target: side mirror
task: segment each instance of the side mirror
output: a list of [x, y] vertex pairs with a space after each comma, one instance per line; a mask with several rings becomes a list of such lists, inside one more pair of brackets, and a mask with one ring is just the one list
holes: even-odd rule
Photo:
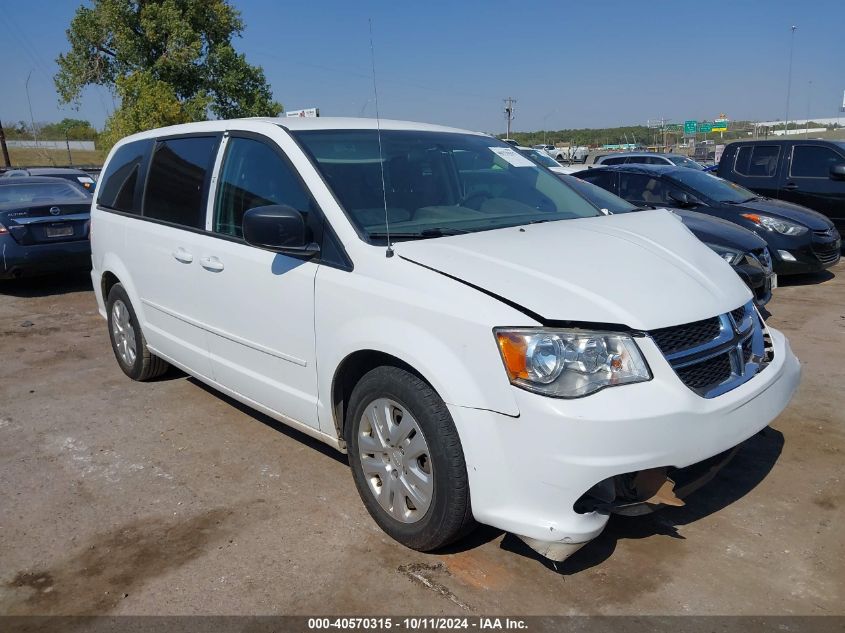
[[837, 163], [832, 165], [831, 166], [829, 172], [830, 179], [835, 180], [845, 180], [845, 163]]
[[668, 197], [675, 202], [682, 208], [694, 206], [701, 203], [697, 199], [684, 192], [675, 190], [670, 190], [668, 193]]
[[316, 243], [306, 243], [306, 228], [303, 216], [299, 211], [287, 205], [269, 205], [250, 209], [244, 214], [242, 226], [245, 241], [253, 246], [285, 254], [312, 256], [318, 253], [320, 249]]

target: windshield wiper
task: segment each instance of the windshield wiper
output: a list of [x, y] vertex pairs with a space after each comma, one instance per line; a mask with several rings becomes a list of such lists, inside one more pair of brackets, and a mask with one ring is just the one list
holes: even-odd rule
[[417, 238], [430, 238], [465, 234], [471, 232], [465, 229], [451, 228], [429, 228], [414, 232], [410, 232], [392, 231], [388, 234], [387, 232], [367, 232], [370, 238]]

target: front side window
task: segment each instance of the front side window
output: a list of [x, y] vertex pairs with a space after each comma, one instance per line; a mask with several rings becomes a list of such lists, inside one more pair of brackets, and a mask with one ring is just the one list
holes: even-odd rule
[[388, 220], [391, 235], [399, 239], [413, 239], [449, 233], [464, 233], [539, 222], [598, 216], [600, 211], [552, 174], [501, 140], [479, 135], [422, 131], [382, 130], [380, 144], [377, 130], [310, 130], [293, 133], [309, 154], [351, 220], [369, 240], [385, 239]]
[[577, 177], [587, 182], [602, 188], [612, 193], [616, 192], [615, 182], [616, 180], [616, 172], [609, 170], [594, 169], [578, 173]]
[[825, 146], [807, 145], [795, 145], [793, 149], [792, 159], [790, 169], [790, 176], [795, 177], [828, 178], [830, 167], [835, 164], [845, 162], [845, 159], [833, 150]]
[[690, 189], [698, 196], [719, 202], [734, 203], [740, 203], [749, 201], [759, 197], [755, 193], [741, 186], [707, 172], [685, 169], [673, 171], [669, 176], [670, 179]]
[[559, 177], [571, 186], [594, 204], [601, 209], [606, 209], [610, 214], [626, 213], [640, 210], [640, 208], [617, 196], [606, 189], [574, 176], [566, 175], [560, 175]]
[[207, 178], [213, 166], [218, 139], [216, 136], [204, 136], [162, 140], [156, 145], [150, 167], [144, 199], [143, 216], [191, 228], [205, 228], [205, 195]]
[[100, 178], [101, 182], [98, 193], [98, 204], [111, 209], [136, 214], [140, 213], [140, 200], [136, 193], [139, 177], [153, 140], [129, 142], [117, 150], [109, 162], [105, 172]]
[[736, 155], [734, 171], [739, 174], [750, 177], [772, 177], [776, 174], [780, 150], [779, 145], [747, 145], [739, 148]]
[[232, 137], [227, 144], [216, 196], [213, 227], [214, 232], [239, 238], [243, 236], [242, 227], [244, 212], [254, 208], [271, 205], [287, 205], [306, 215], [310, 210], [310, 198], [285, 160], [272, 148], [264, 142], [248, 138]]

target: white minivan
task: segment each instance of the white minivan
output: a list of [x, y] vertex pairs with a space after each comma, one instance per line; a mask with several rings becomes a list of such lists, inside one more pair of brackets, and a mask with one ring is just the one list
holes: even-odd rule
[[607, 216], [555, 176], [501, 141], [481, 133], [407, 122], [333, 118], [285, 118], [201, 122], [154, 130], [125, 138], [110, 150], [92, 208], [93, 283], [119, 366], [132, 380], [148, 380], [172, 365], [242, 402], [347, 453], [356, 487], [373, 519], [394, 539], [416, 550], [435, 550], [463, 536], [477, 521], [516, 534], [545, 557], [560, 561], [601, 533], [613, 512], [633, 514], [678, 504], [745, 440], [762, 429], [786, 407], [799, 382], [800, 366], [783, 334], [765, 325], [747, 288], [729, 266], [665, 210]]

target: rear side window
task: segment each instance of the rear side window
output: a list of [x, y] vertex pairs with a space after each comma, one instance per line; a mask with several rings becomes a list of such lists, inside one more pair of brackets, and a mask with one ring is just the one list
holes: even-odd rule
[[793, 149], [792, 159], [790, 169], [790, 176], [795, 177], [828, 178], [830, 167], [835, 164], [845, 161], [838, 153], [828, 147], [817, 145], [795, 145]]
[[311, 199], [285, 160], [272, 148], [263, 142], [248, 138], [232, 137], [227, 144], [215, 205], [214, 222], [214, 232], [241, 238], [243, 214], [253, 208], [270, 205], [288, 205], [305, 214], [309, 212]]
[[656, 157], [649, 157], [643, 156], [641, 157], [630, 157], [626, 160], [628, 164], [649, 164], [664, 165], [668, 163], [668, 161], [664, 159]]
[[592, 171], [592, 170], [586, 173], [583, 172], [577, 175], [582, 180], [600, 187], [610, 192], [615, 193], [614, 179], [614, 174], [609, 171]]
[[666, 187], [659, 179], [642, 174], [635, 174], [621, 173], [619, 187], [620, 191], [619, 195], [626, 200], [639, 202], [641, 201], [647, 204], [657, 205], [664, 204], [667, 199]]
[[625, 157], [615, 157], [609, 158], [602, 159], [601, 164], [604, 165], [612, 165], [621, 164], [625, 163], [626, 159]]
[[734, 170], [738, 174], [750, 177], [773, 177], [776, 173], [780, 151], [780, 147], [776, 145], [747, 145], [739, 148], [736, 155]]
[[213, 165], [218, 140], [216, 136], [161, 140], [156, 146], [151, 162], [144, 200], [144, 216], [192, 228], [205, 228], [205, 199], [208, 178]]
[[98, 190], [98, 204], [105, 207], [129, 213], [140, 214], [140, 195], [136, 195], [138, 187], [153, 141], [146, 140], [128, 143], [117, 150], [109, 162], [105, 172], [100, 178], [100, 184]]

